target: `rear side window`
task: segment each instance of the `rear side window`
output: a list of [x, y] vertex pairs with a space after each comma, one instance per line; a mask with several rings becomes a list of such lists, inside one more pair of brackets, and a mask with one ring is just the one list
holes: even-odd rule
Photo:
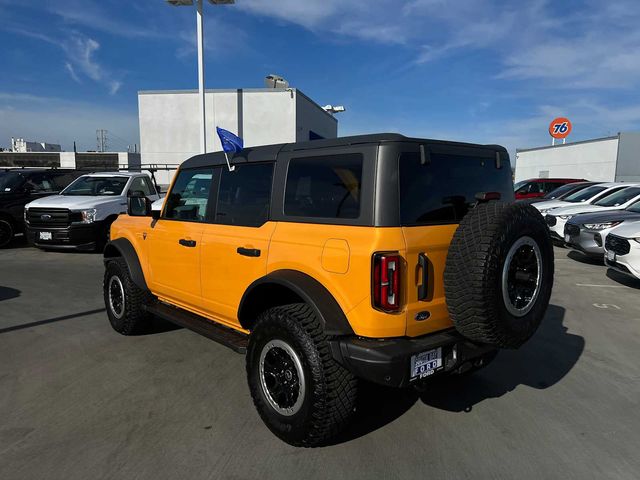
[[269, 217], [269, 213], [273, 168], [273, 164], [251, 164], [247, 165], [237, 165], [232, 173], [223, 167], [216, 212], [216, 223], [220, 224], [257, 227], [265, 223]]
[[590, 199], [606, 190], [606, 187], [602, 186], [592, 186], [576, 192], [564, 198], [565, 201], [575, 203], [584, 202]]
[[619, 206], [627, 202], [640, 195], [640, 187], [627, 187], [613, 194], [606, 196], [594, 203], [595, 205], [607, 207]]
[[475, 195], [480, 192], [499, 192], [506, 201], [513, 197], [513, 188], [509, 168], [496, 169], [495, 160], [470, 156], [430, 153], [430, 163], [421, 164], [419, 153], [405, 153], [400, 156], [399, 172], [400, 176], [400, 214], [402, 226], [458, 223], [477, 201]]
[[213, 168], [202, 168], [200, 169], [190, 169], [180, 171], [170, 192], [167, 199], [163, 217], [169, 219], [198, 222], [204, 222], [206, 219], [206, 215], [213, 176]]
[[57, 191], [60, 191], [67, 187], [71, 182], [77, 178], [77, 175], [70, 173], [57, 173], [52, 176], [52, 180], [54, 184]]
[[299, 158], [295, 158], [290, 161], [288, 170], [285, 193], [284, 210], [285, 215], [303, 217], [345, 219], [354, 219], [360, 217], [362, 177], [363, 158], [361, 154], [344, 154], [339, 155]]

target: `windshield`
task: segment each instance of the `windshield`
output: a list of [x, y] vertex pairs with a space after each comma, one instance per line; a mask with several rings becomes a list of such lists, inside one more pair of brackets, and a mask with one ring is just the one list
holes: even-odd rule
[[636, 213], [640, 213], [640, 201], [638, 201], [634, 203], [625, 210]]
[[636, 196], [640, 195], [640, 187], [627, 187], [613, 194], [607, 196], [595, 202], [595, 205], [607, 207], [618, 206], [623, 204], [631, 200]]
[[129, 178], [116, 176], [111, 177], [101, 176], [84, 176], [79, 178], [65, 189], [61, 194], [73, 196], [116, 196], [121, 194]]
[[5, 193], [16, 192], [19, 188], [24, 182], [24, 177], [20, 173], [16, 172], [0, 172], [0, 193]]
[[600, 186], [592, 186], [574, 193], [570, 195], [563, 199], [565, 201], [575, 203], [581, 202], [585, 202], [606, 189], [606, 187]]
[[549, 200], [560, 198], [564, 195], [570, 194], [572, 192], [581, 190], [587, 187], [586, 185], [567, 184], [557, 188], [546, 194], [543, 198]]

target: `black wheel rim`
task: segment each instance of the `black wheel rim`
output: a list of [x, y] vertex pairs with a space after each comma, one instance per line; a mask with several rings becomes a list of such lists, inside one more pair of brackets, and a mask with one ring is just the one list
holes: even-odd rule
[[507, 255], [503, 269], [502, 282], [502, 292], [505, 305], [507, 309], [512, 315], [520, 317], [526, 315], [534, 306], [540, 291], [542, 272], [541, 253], [537, 244], [531, 237], [521, 237], [512, 246]]
[[122, 282], [118, 276], [112, 276], [109, 281], [108, 288], [108, 292], [109, 306], [112, 314], [118, 319], [123, 317], [125, 309], [125, 301], [124, 288]]
[[289, 416], [297, 413], [300, 409], [304, 400], [305, 388], [305, 379], [300, 358], [290, 345], [281, 340], [272, 340], [263, 347], [260, 357], [260, 364], [259, 369], [261, 385], [266, 398], [272, 408], [282, 415]]
[[8, 222], [2, 220], [0, 223], [0, 247], [6, 246], [11, 240], [13, 236], [13, 230], [11, 226]]

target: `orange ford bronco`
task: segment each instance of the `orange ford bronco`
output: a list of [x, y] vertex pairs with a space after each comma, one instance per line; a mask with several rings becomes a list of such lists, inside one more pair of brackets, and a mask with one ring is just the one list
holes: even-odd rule
[[504, 147], [410, 138], [395, 134], [379, 134], [245, 149], [233, 157], [234, 172], [228, 170], [223, 152], [198, 155], [185, 161], [175, 176], [161, 211], [154, 211], [147, 197], [130, 196], [127, 215], [121, 215], [111, 227], [111, 240], [105, 248], [104, 300], [113, 329], [128, 336], [145, 330], [152, 315], [177, 323], [246, 355], [246, 369], [250, 391], [261, 418], [273, 433], [291, 445], [310, 446], [325, 443], [345, 425], [354, 410], [359, 378], [395, 388], [424, 383], [434, 377], [470, 372], [487, 364], [500, 348], [518, 348], [535, 332], [546, 311], [552, 289], [554, 269], [552, 246], [546, 225], [537, 210], [526, 204], [515, 204], [509, 157]]

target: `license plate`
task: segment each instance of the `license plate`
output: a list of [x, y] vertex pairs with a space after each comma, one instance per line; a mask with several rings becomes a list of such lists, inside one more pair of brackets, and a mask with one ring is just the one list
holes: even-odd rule
[[566, 243], [570, 242], [570, 236], [569, 234], [565, 234], [565, 242], [568, 242]]
[[616, 253], [613, 251], [608, 250], [606, 254], [609, 261], [614, 262], [616, 261]]
[[417, 354], [411, 357], [411, 366], [410, 371], [412, 380], [416, 378], [424, 378], [433, 374], [438, 369], [442, 367], [442, 348], [438, 346], [438, 348]]
[[39, 232], [39, 239], [42, 240], [52, 240], [52, 232]]

